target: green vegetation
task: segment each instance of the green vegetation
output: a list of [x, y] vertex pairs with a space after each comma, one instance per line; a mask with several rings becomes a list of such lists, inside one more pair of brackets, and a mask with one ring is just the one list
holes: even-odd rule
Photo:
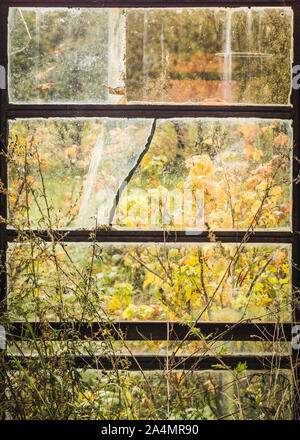
[[[235, 118], [176, 118], [164, 120], [105, 118], [35, 119], [10, 120], [8, 152], [5, 156], [8, 168], [8, 188], [0, 187], [8, 200], [9, 219], [0, 219], [16, 231], [17, 239], [8, 246], [6, 266], [2, 268], [8, 279], [8, 307], [1, 321], [8, 333], [7, 357], [1, 357], [0, 388], [3, 398], [0, 414], [10, 419], [95, 419], [99, 420], [158, 419], [291, 419], [297, 384], [295, 375], [280, 368], [277, 355], [290, 355], [290, 342], [276, 337], [283, 322], [291, 320], [296, 305], [292, 301], [291, 273], [293, 264], [290, 244], [250, 244], [249, 239], [254, 231], [289, 231], [291, 227], [292, 181], [291, 175], [293, 143], [291, 121]], [[292, 14], [289, 8], [236, 9], [131, 10], [126, 12], [126, 72], [118, 72], [126, 87], [110, 87], [111, 72], [120, 68], [120, 27], [123, 11], [63, 9], [13, 9], [10, 14], [10, 100], [19, 103], [89, 102], [108, 103], [113, 95], [119, 104], [128, 101], [170, 102], [288, 104], [289, 98]], [[121, 331], [117, 331], [118, 341], [113, 339], [110, 328], [120, 321], [174, 321], [188, 326], [194, 341], [128, 341]], [[274, 321], [276, 329], [269, 341], [224, 341], [213, 334], [206, 338], [194, 326], [201, 321], [229, 322], [228, 332], [236, 323]], [[162, 230], [166, 239], [161, 243], [100, 243], [96, 233], [124, 230]], [[132, 373], [130, 362], [119, 356], [130, 355], [132, 363], [138, 354], [166, 357], [159, 371], [145, 372], [141, 367]], [[270, 356], [269, 364], [254, 372], [245, 363], [227, 366], [226, 355], [258, 355], [262, 353]], [[211, 355], [216, 361], [210, 370], [198, 372], [196, 364], [187, 371], [175, 360], [180, 354], [200, 361]], [[207, 232], [208, 244], [182, 243], [176, 238], [170, 242], [169, 230], [184, 231], [187, 243], [190, 234]], [[213, 231], [224, 230], [245, 232], [243, 243], [221, 243]], [[97, 342], [89, 336], [80, 340], [80, 324], [95, 322], [103, 326]], [[70, 242], [69, 229], [89, 234], [89, 243]], [[12, 321], [20, 321], [26, 329], [20, 337], [13, 336]], [[34, 321], [42, 324], [41, 334], [34, 334]], [[67, 324], [57, 331], [51, 321]], [[42, 230], [48, 240], [42, 239], [36, 229]]]

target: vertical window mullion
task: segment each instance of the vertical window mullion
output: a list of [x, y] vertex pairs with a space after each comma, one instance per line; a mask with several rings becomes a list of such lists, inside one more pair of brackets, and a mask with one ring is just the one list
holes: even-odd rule
[[[292, 95], [292, 100], [294, 112], [293, 128], [294, 140], [294, 158], [293, 177], [294, 181], [293, 188], [293, 213], [292, 217], [293, 223], [293, 241], [292, 260], [293, 264], [292, 275], [293, 297], [293, 310], [294, 308], [293, 319], [294, 323], [300, 323], [300, 309], [299, 305], [300, 297], [300, 274], [299, 270], [300, 254], [300, 237], [299, 233], [300, 229], [300, 186], [295, 182], [300, 172], [299, 162], [300, 154], [300, 131], [299, 127], [300, 115], [300, 99], [299, 90], [293, 88]], [[295, 419], [299, 419], [300, 415], [300, 405], [299, 384], [300, 379], [299, 350], [293, 349], [293, 368], [295, 376], [294, 379], [294, 400], [293, 415]], [[294, 66], [300, 66], [300, 29], [299, 25], [300, 21], [300, 5], [297, 1], [293, 7], [294, 15]]]

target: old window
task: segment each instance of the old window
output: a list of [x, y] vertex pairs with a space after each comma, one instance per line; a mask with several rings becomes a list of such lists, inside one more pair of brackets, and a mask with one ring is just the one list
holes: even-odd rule
[[[76, 403], [89, 382], [91, 399], [103, 398], [102, 390], [95, 387], [95, 376], [104, 381], [112, 415], [122, 410], [126, 418], [299, 418], [297, 321], [299, 323], [299, 191], [297, 186], [299, 163], [299, 98], [297, 87], [292, 87], [293, 66], [300, 64], [299, 28], [300, 2], [263, 1], [222, 1], [188, 2], [193, 5], [140, 2], [117, 2], [78, 1], [42, 0], [6, 0], [1, 6], [1, 62], [7, 85], [1, 91], [2, 154], [1, 159], [1, 246], [4, 269], [1, 274], [3, 324], [8, 336], [5, 358], [12, 371], [36, 365], [36, 375], [45, 358], [64, 363], [82, 374]], [[115, 390], [101, 370], [117, 372], [125, 401]], [[11, 407], [6, 395], [5, 413], [12, 418], [24, 417]], [[179, 389], [184, 381], [186, 391], [179, 405]], [[59, 418], [72, 417], [72, 413], [55, 414]], [[15, 387], [11, 380], [7, 394]], [[34, 410], [25, 417], [35, 418]], [[18, 371], [13, 378], [18, 383]]]

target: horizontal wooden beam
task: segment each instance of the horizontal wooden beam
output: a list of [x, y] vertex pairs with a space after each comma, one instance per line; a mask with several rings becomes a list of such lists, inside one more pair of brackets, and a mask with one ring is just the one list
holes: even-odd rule
[[200, 105], [121, 105], [60, 105], [56, 104], [48, 105], [13, 105], [11, 104], [7, 106], [6, 113], [8, 119], [21, 118], [47, 118], [51, 117], [62, 118], [87, 117], [144, 118], [156, 118], [163, 119], [167, 118], [208, 117], [224, 118], [235, 117], [242, 117], [247, 118], [256, 117], [270, 119], [293, 119], [293, 111], [292, 107], [286, 106], [262, 106], [232, 105], [228, 106]]
[[[199, 333], [208, 340], [214, 339], [229, 341], [229, 340], [242, 341], [269, 341], [278, 340], [291, 341], [292, 323], [285, 323], [277, 324], [270, 322], [245, 322], [241, 323], [219, 322], [199, 322], [194, 327], [198, 334], [194, 331], [190, 331], [191, 327], [177, 322], [155, 321], [118, 321], [110, 324], [106, 323], [96, 322], [89, 323], [85, 322], [49, 322], [46, 324], [35, 322], [30, 324], [33, 334], [38, 338], [46, 332], [50, 333], [51, 339], [60, 339], [60, 334], [64, 338], [72, 339], [75, 335], [83, 340], [87, 338], [95, 340], [103, 340], [108, 334], [116, 340], [139, 341], [162, 341], [166, 340], [179, 341], [185, 338], [189, 341], [201, 340]], [[8, 338], [31, 338], [31, 334], [28, 326], [25, 322], [15, 322], [10, 325], [8, 332]]]
[[2, 0], [5, 4], [5, 2], [10, 6], [30, 6], [51, 7], [55, 6], [60, 7], [69, 7], [73, 6], [80, 7], [211, 7], [220, 6], [224, 7], [261, 6], [277, 6], [279, 7], [295, 5], [299, 0], [224, 0], [220, 1], [214, 0], [139, 0]]
[[[51, 233], [41, 230], [25, 231], [19, 236], [17, 231], [11, 229], [7, 229], [6, 236], [9, 242], [21, 240], [25, 240], [33, 235], [47, 241], [52, 241], [53, 238], [58, 241], [67, 242], [90, 242], [94, 241], [110, 243], [119, 242], [184, 242], [207, 243], [211, 241], [208, 231], [172, 231], [166, 232], [162, 231], [124, 230], [89, 230], [55, 230]], [[265, 231], [253, 232], [249, 234], [245, 231], [215, 231], [213, 233], [218, 241], [230, 243], [238, 243], [244, 240], [247, 233], [247, 242], [252, 243], [292, 243], [294, 236], [292, 232], [284, 231]]]
[[[219, 357], [209, 356], [177, 356], [168, 358], [162, 355], [155, 356], [145, 355], [127, 356], [122, 355], [118, 356], [107, 357], [99, 356], [85, 356], [77, 357], [69, 361], [74, 365], [78, 368], [102, 370], [111, 370], [116, 369], [120, 370], [135, 371], [172, 370], [202, 370], [215, 369], [216, 371], [223, 370], [230, 368], [235, 368], [241, 363], [246, 363], [247, 370], [270, 370], [274, 368], [289, 369], [291, 366], [291, 361], [289, 356], [260, 356], [254, 355], [242, 356], [222, 356], [220, 361]], [[24, 367], [30, 362], [39, 361], [38, 357], [32, 357], [14, 356]], [[6, 361], [8, 361], [11, 369], [18, 369], [14, 358], [6, 357]], [[43, 359], [48, 363], [52, 359]], [[69, 358], [65, 358], [68, 363]]]

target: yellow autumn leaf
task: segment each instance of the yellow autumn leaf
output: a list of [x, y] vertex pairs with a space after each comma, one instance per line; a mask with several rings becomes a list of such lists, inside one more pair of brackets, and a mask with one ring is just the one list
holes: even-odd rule
[[207, 145], [212, 145], [213, 143], [212, 139], [210, 138], [206, 139], [202, 142]]
[[178, 254], [178, 249], [173, 249], [175, 248], [169, 250], [169, 256], [172, 258], [176, 257]]
[[279, 186], [275, 186], [270, 190], [269, 194], [273, 199], [275, 201], [279, 199], [281, 197], [282, 193], [283, 192], [281, 187]]

